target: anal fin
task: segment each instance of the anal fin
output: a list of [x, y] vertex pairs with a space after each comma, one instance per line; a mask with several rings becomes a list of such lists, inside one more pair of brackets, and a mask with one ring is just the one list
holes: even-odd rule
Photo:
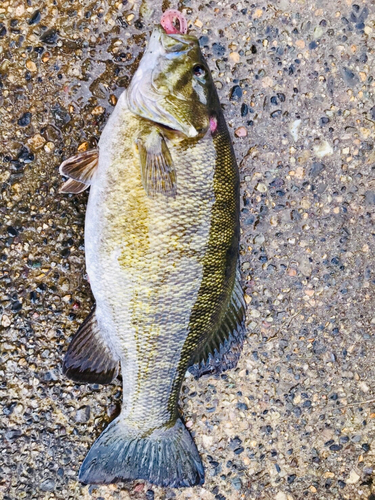
[[189, 368], [189, 372], [197, 378], [206, 373], [220, 373], [229, 369], [236, 367], [241, 353], [246, 331], [245, 326], [245, 321], [246, 305], [242, 288], [240, 282], [240, 272], [237, 270], [235, 282], [230, 300], [218, 329], [209, 336], [193, 363]]
[[148, 196], [153, 197], [157, 194], [163, 194], [166, 196], [175, 196], [177, 191], [176, 178], [176, 172], [174, 167], [172, 158], [164, 137], [157, 129], [147, 132], [143, 132], [136, 142], [139, 153], [141, 168], [141, 177], [144, 188]]
[[111, 382], [118, 373], [119, 361], [114, 355], [102, 335], [99, 329], [94, 308], [77, 331], [70, 344], [64, 359], [63, 368], [63, 373], [69, 378], [76, 382], [107, 384]]

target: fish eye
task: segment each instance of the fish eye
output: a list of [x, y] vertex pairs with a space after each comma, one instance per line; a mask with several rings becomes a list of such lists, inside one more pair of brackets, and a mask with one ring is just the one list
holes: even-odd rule
[[204, 78], [206, 74], [206, 70], [204, 66], [199, 64], [198, 64], [193, 67], [193, 74], [198, 78]]

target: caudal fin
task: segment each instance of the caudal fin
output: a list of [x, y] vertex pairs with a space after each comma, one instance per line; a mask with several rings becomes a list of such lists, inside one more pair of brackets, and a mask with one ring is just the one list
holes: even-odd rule
[[173, 425], [159, 428], [146, 435], [141, 435], [137, 429], [128, 425], [121, 415], [106, 428], [93, 445], [80, 468], [79, 479], [84, 484], [106, 484], [124, 480], [134, 480], [143, 479], [160, 486], [179, 487], [187, 487], [204, 483], [204, 471], [198, 451], [192, 438], [182, 421], [178, 419]]

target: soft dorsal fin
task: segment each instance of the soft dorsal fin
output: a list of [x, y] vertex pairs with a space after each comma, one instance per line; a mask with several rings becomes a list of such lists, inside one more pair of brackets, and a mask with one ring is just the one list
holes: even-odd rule
[[63, 367], [63, 371], [65, 375], [74, 381], [78, 382], [108, 384], [114, 379], [117, 374], [119, 365], [119, 360], [111, 350], [99, 329], [94, 308], [77, 331], [70, 344], [64, 359]]
[[98, 165], [99, 153], [99, 149], [94, 149], [79, 153], [69, 158], [62, 163], [59, 168], [60, 174], [70, 178], [65, 183], [59, 191], [65, 193], [78, 193], [83, 191], [88, 188], [91, 183], [91, 179], [95, 172]]
[[242, 288], [240, 282], [240, 272], [237, 270], [235, 282], [231, 298], [219, 327], [207, 340], [195, 358], [189, 371], [197, 378], [206, 373], [220, 373], [223, 371], [234, 368], [237, 364], [241, 352], [245, 334], [245, 321], [246, 305]]
[[168, 196], [176, 196], [176, 174], [170, 152], [163, 136], [159, 130], [155, 129], [147, 133], [143, 132], [136, 142], [138, 147], [141, 167], [141, 176], [143, 185], [148, 196], [152, 197], [159, 193]]

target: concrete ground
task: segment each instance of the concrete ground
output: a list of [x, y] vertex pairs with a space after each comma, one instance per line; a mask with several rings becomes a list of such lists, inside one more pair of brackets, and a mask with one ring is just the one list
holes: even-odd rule
[[[1, 408], [0, 497], [5, 500], [90, 499], [274, 499], [278, 500], [325, 499], [375, 500], [374, 469], [375, 465], [374, 264], [375, 153], [374, 148], [375, 102], [375, 7], [372, 1], [311, 0], [195, 1], [120, 1], [4, 0], [0, 6], [0, 155], [1, 209], [0, 228]], [[61, 362], [71, 337], [90, 309], [93, 301], [85, 274], [83, 228], [87, 195], [61, 196], [58, 166], [67, 156], [95, 143], [121, 92], [128, 84], [140, 58], [151, 27], [167, 7], [183, 9], [207, 56], [231, 132], [241, 172], [242, 277], [248, 300], [248, 336], [238, 368], [219, 377], [187, 378], [181, 394], [181, 410], [194, 436], [206, 468], [205, 486], [183, 490], [157, 488], [143, 482], [92, 487], [79, 485], [76, 473], [95, 437], [119, 411], [121, 391], [119, 381], [107, 387], [76, 385], [61, 375]]]

